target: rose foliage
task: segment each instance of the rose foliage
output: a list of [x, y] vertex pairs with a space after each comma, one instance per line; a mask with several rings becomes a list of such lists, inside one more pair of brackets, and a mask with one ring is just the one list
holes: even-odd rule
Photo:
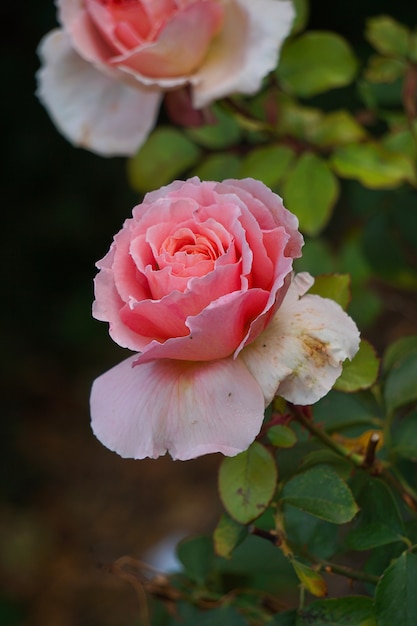
[[282, 42], [289, 32], [294, 14], [292, 3], [280, 0], [161, 0], [154, 2], [146, 0], [57, 0], [58, 17], [61, 27], [50, 32], [41, 42], [40, 51], [43, 66], [38, 75], [38, 94], [60, 131], [73, 143], [103, 155], [132, 155], [144, 141], [155, 123], [163, 93], [168, 90], [177, 90], [186, 86], [191, 86], [193, 108], [201, 109], [217, 99], [233, 93], [253, 93], [258, 90], [265, 75], [274, 69]]
[[110, 334], [117, 344], [138, 352], [96, 380], [91, 395], [92, 424], [95, 434], [108, 447], [125, 457], [156, 457], [169, 451], [174, 458], [186, 459], [217, 451], [232, 456], [246, 449], [261, 429], [265, 408], [277, 393], [295, 404], [311, 404], [327, 393], [341, 373], [341, 363], [356, 354], [359, 344], [359, 333], [352, 319], [333, 301], [306, 293], [314, 281], [308, 274], [292, 275], [293, 259], [301, 255], [302, 240], [296, 217], [285, 209], [280, 198], [261, 183], [252, 179], [204, 182], [194, 178], [184, 182], [178, 181], [147, 195], [116, 236], [108, 254], [98, 263], [99, 272], [95, 282], [94, 316], [109, 323]]

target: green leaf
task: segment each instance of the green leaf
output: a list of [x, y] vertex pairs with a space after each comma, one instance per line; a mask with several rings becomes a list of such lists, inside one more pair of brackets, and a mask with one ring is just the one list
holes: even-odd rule
[[239, 176], [240, 161], [238, 157], [232, 154], [227, 153], [211, 154], [205, 157], [204, 161], [200, 163], [198, 167], [193, 170], [192, 174], [198, 176], [201, 180], [212, 181], [222, 181], [227, 178], [235, 178]]
[[396, 422], [392, 436], [392, 444], [391, 449], [394, 454], [397, 454], [403, 458], [416, 462], [417, 460], [417, 411], [414, 411], [403, 417], [400, 422]]
[[231, 558], [234, 549], [244, 540], [247, 535], [247, 528], [243, 526], [225, 514], [223, 514], [216, 527], [213, 536], [215, 553], [227, 559]]
[[265, 626], [295, 626], [296, 620], [296, 610], [290, 610], [288, 611], [284, 611], [277, 614], [269, 621], [266, 622]]
[[247, 622], [233, 607], [225, 606], [211, 610], [201, 610], [194, 606], [186, 602], [180, 602], [178, 609], [179, 614], [178, 619], [174, 618], [169, 622], [169, 626], [244, 626], [248, 626]]
[[365, 34], [366, 38], [374, 47], [379, 53], [391, 56], [406, 56], [408, 51], [408, 44], [410, 32], [406, 27], [396, 21], [388, 15], [381, 15], [367, 20]]
[[267, 436], [272, 445], [276, 447], [283, 448], [289, 448], [294, 446], [297, 441], [297, 437], [295, 433], [289, 426], [283, 425], [278, 424], [268, 429]]
[[367, 550], [402, 540], [404, 530], [401, 518], [394, 498], [389, 488], [379, 479], [365, 475], [360, 477], [361, 481], [359, 493], [355, 496], [361, 511], [355, 520], [355, 526], [347, 538], [347, 545], [354, 550]]
[[335, 383], [334, 388], [340, 391], [347, 392], [352, 392], [371, 387], [375, 382], [378, 376], [379, 366], [379, 360], [372, 345], [367, 341], [362, 339], [360, 345], [359, 350], [351, 361], [345, 361], [341, 375]]
[[387, 408], [389, 412], [394, 411], [399, 408], [417, 400], [417, 349], [415, 349], [400, 360], [391, 368], [387, 376], [384, 387], [384, 396]]
[[304, 457], [302, 462], [301, 469], [304, 470], [313, 466], [322, 465], [330, 466], [338, 475], [338, 476], [344, 480], [348, 480], [352, 471], [352, 466], [350, 462], [331, 450], [326, 448], [322, 448], [317, 450], [313, 450]]
[[342, 177], [356, 179], [366, 187], [377, 189], [383, 189], [394, 188], [406, 180], [412, 182], [415, 178], [415, 173], [411, 161], [406, 155], [391, 152], [375, 142], [366, 144], [353, 144], [337, 148], [331, 158], [330, 163], [336, 173]]
[[239, 176], [240, 178], [251, 177], [260, 180], [270, 187], [275, 187], [287, 170], [294, 157], [294, 153], [292, 149], [286, 146], [280, 145], [269, 145], [253, 149], [242, 161]]
[[350, 521], [354, 517], [358, 510], [349, 487], [334, 471], [326, 467], [314, 467], [295, 476], [286, 483], [281, 495], [282, 501], [296, 507], [317, 517], [333, 523], [340, 524]]
[[366, 131], [355, 119], [349, 112], [342, 110], [323, 115], [317, 124], [309, 127], [307, 138], [310, 142], [320, 147], [330, 147], [358, 142], [366, 137]]
[[305, 152], [298, 160], [295, 166], [290, 172], [285, 182], [283, 193], [287, 208], [298, 216], [300, 224], [300, 230], [311, 236], [317, 235], [325, 226], [330, 218], [335, 203], [338, 197], [339, 191], [338, 181], [330, 170], [326, 162], [314, 154]]
[[401, 338], [392, 343], [386, 350], [384, 354], [382, 364], [384, 372], [388, 371], [399, 364], [403, 359], [417, 350], [417, 335], [410, 335]]
[[348, 85], [354, 79], [357, 69], [357, 61], [350, 47], [343, 38], [333, 33], [316, 31], [303, 34], [296, 39], [287, 41], [283, 48], [277, 72], [278, 77], [284, 88], [300, 97], [309, 97], [337, 87]]
[[380, 417], [380, 407], [372, 397], [367, 394], [363, 396], [359, 394], [346, 394], [338, 391], [332, 390], [314, 406], [314, 416], [316, 423], [324, 424], [327, 431], [331, 433], [358, 426], [376, 427], [378, 430], [382, 425], [382, 421]]
[[328, 298], [335, 301], [344, 309], [346, 309], [350, 301], [350, 293], [351, 279], [349, 274], [329, 274], [325, 275], [316, 276], [313, 286], [310, 288], [309, 293], [319, 295], [324, 298]]
[[214, 116], [216, 120], [214, 124], [209, 124], [196, 128], [190, 128], [186, 130], [187, 136], [194, 142], [208, 149], [215, 150], [223, 149], [237, 144], [241, 137], [241, 129], [234, 116], [224, 110], [218, 106], [214, 105], [213, 110]]
[[288, 540], [292, 546], [302, 552], [308, 551], [308, 553], [322, 559], [328, 559], [337, 549], [339, 529], [337, 525], [324, 521], [290, 505], [286, 504], [284, 508], [284, 513], [285, 527]]
[[390, 565], [384, 573], [376, 589], [375, 603], [376, 615], [378, 626], [415, 626], [417, 613], [417, 595], [416, 591], [417, 571], [417, 556], [411, 553], [404, 553]]
[[390, 83], [402, 77], [405, 73], [407, 66], [406, 62], [399, 59], [382, 57], [377, 55], [375, 55], [370, 58], [369, 63], [365, 71], [365, 78], [372, 83]]
[[184, 567], [186, 573], [191, 579], [196, 581], [200, 585], [204, 585], [212, 567], [214, 558], [213, 543], [210, 537], [202, 536], [183, 540], [177, 545], [177, 552], [178, 558]]
[[316, 239], [306, 238], [303, 250], [303, 254], [301, 258], [294, 261], [294, 268], [296, 272], [307, 271], [314, 276], [333, 272], [335, 265], [335, 261], [333, 257], [332, 252], [327, 242], [323, 239]]
[[272, 454], [258, 442], [254, 442], [247, 450], [234, 457], [225, 458], [222, 462], [219, 472], [219, 490], [222, 501], [229, 514], [238, 522], [245, 524], [259, 517], [266, 509], [274, 494], [277, 480], [277, 468]]
[[310, 9], [309, 4], [309, 0], [292, 0], [296, 11], [296, 15], [292, 27], [291, 34], [296, 34], [303, 30], [306, 26], [309, 17]]
[[158, 188], [170, 182], [180, 174], [187, 170], [199, 159], [200, 149], [180, 131], [169, 127], [160, 127], [154, 131], [136, 155], [127, 162], [129, 182], [132, 188], [142, 193]]
[[295, 559], [291, 559], [291, 563], [295, 571], [298, 578], [304, 587], [313, 595], [317, 597], [324, 597], [327, 593], [327, 586], [325, 581], [321, 575], [316, 571]]
[[[296, 626], [377, 626], [373, 605], [371, 598], [360, 596], [350, 596], [350, 597], [319, 600], [312, 603], [305, 609], [300, 612], [296, 622]], [[400, 626], [395, 620], [390, 626]]]
[[320, 125], [324, 115], [319, 109], [300, 105], [297, 101], [287, 94], [279, 93], [277, 100], [277, 108], [278, 112], [277, 127], [277, 131], [284, 137], [289, 135], [293, 136], [301, 141], [312, 141], [316, 133], [316, 128]]

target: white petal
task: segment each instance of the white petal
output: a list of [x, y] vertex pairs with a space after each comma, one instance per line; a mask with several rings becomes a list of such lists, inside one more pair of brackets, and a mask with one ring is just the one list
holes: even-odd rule
[[193, 363], [162, 359], [131, 367], [138, 355], [133, 355], [95, 380], [91, 394], [92, 428], [98, 439], [106, 446], [124, 457], [132, 458], [157, 457], [169, 451], [173, 458], [183, 460], [214, 452], [232, 456], [246, 449], [258, 434], [263, 420], [264, 404], [262, 391], [243, 363], [232, 358], [204, 363]]
[[284, 40], [289, 34], [295, 13], [293, 3], [282, 0], [234, 0], [225, 4], [225, 19], [223, 28], [202, 66], [195, 76], [199, 81], [193, 88], [194, 104], [196, 108], [201, 108], [215, 100], [233, 93], [251, 94], [259, 90], [263, 78], [276, 67], [280, 49]]
[[39, 52], [43, 65], [38, 73], [38, 95], [60, 132], [72, 143], [102, 155], [110, 156], [121, 155], [126, 156], [134, 154], [144, 141], [154, 125], [162, 95], [159, 90], [148, 90], [144, 87], [133, 88], [99, 71], [91, 64], [85, 61], [74, 51], [66, 34], [61, 29], [50, 32], [42, 41]]
[[327, 394], [342, 371], [342, 362], [347, 358], [351, 359], [356, 353], [359, 347], [359, 332], [354, 322], [335, 301], [315, 295], [302, 295], [311, 284], [311, 276], [302, 273], [295, 278], [281, 306], [268, 326], [255, 341], [239, 354], [263, 390], [267, 405], [276, 394], [296, 404], [312, 404]]

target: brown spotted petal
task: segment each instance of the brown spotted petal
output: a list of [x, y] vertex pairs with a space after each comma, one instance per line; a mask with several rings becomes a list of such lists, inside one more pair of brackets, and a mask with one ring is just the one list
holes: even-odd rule
[[314, 403], [327, 394], [342, 371], [342, 362], [347, 358], [352, 359], [359, 347], [359, 332], [354, 322], [337, 303], [326, 298], [305, 293], [315, 281], [308, 273], [302, 273], [295, 276], [280, 308], [266, 329], [248, 346], [239, 355], [257, 381], [263, 391], [266, 405], [268, 405], [276, 394], [293, 403], [304, 405]]

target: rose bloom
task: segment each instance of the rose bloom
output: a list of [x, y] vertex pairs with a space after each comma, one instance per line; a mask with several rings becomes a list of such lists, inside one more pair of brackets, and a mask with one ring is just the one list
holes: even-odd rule
[[191, 85], [193, 107], [199, 110], [217, 99], [237, 92], [247, 94], [257, 92], [264, 76], [276, 66], [281, 45], [290, 30], [294, 14], [292, 2], [281, 0], [57, 0], [58, 16], [61, 28], [53, 30], [42, 40], [39, 51], [42, 63], [38, 76], [38, 95], [60, 131], [73, 143], [103, 155], [132, 155], [145, 140], [155, 123], [163, 92]]
[[126, 220], [107, 254], [98, 264], [93, 312], [97, 319], [108, 322], [110, 335], [118, 344], [137, 352], [94, 381], [91, 397], [92, 428], [101, 442], [124, 457], [157, 457], [169, 451], [173, 458], [186, 459], [218, 451], [231, 456], [245, 450], [260, 432], [265, 408], [277, 394], [296, 404], [311, 404], [327, 393], [341, 372], [341, 362], [355, 354], [359, 344], [359, 333], [353, 321], [335, 302], [318, 296], [305, 294], [314, 281], [308, 274], [292, 275], [293, 259], [300, 256], [303, 243], [296, 217], [284, 208], [281, 199], [260, 182], [252, 179], [205, 182], [193, 178], [185, 182], [178, 181], [145, 196], [144, 201], [133, 209], [133, 217]]

